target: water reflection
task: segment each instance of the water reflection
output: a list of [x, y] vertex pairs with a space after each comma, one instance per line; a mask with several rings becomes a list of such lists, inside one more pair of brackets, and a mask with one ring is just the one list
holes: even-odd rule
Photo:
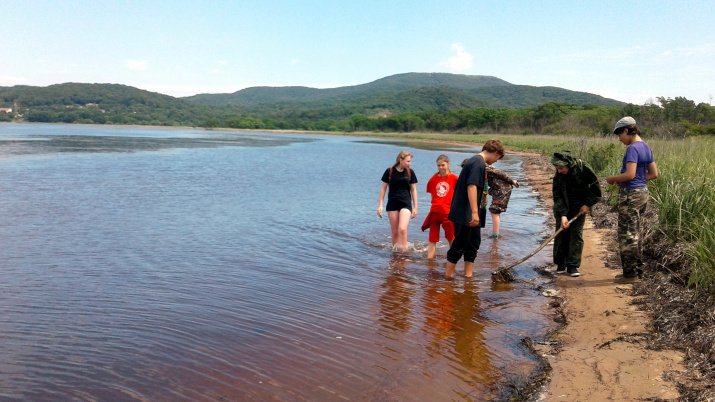
[[[422, 344], [428, 359], [422, 363], [421, 369], [426, 376], [439, 378], [441, 369], [453, 376], [452, 391], [462, 398], [469, 397], [461, 389], [484, 390], [483, 385], [493, 383], [500, 377], [492, 359], [492, 355], [486, 342], [485, 328], [489, 322], [483, 315], [479, 297], [479, 283], [471, 279], [460, 282], [442, 280], [444, 264], [431, 261], [427, 266], [427, 278], [414, 279], [409, 273], [413, 275], [417, 264], [404, 254], [395, 253], [389, 263], [389, 271], [381, 287], [383, 293], [379, 296], [381, 333], [387, 339], [407, 343], [411, 330], [419, 330], [414, 336], [422, 339], [418, 343]], [[392, 355], [400, 352], [387, 348]]]
[[485, 342], [485, 324], [486, 320], [482, 315], [478, 293], [479, 289], [476, 283], [468, 278], [464, 283], [460, 284], [453, 281], [431, 281], [426, 283], [423, 299], [425, 311], [424, 331], [430, 335], [430, 340], [426, 347], [429, 353], [447, 356], [452, 362], [450, 374], [475, 387], [479, 384], [489, 384], [496, 380], [498, 376], [491, 361], [491, 354]]
[[413, 311], [413, 298], [416, 294], [415, 283], [406, 274], [405, 266], [409, 259], [405, 254], [396, 253], [390, 262], [389, 267], [389, 273], [381, 287], [383, 290], [382, 294], [379, 298], [380, 310], [381, 315], [379, 321], [383, 324], [382, 328], [391, 332], [405, 333], [411, 328]]

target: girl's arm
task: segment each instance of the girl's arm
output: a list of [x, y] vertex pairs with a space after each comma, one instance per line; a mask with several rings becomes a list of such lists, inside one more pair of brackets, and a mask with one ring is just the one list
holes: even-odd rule
[[647, 181], [655, 179], [658, 177], [658, 170], [655, 162], [651, 162], [647, 167], [646, 180]]
[[377, 215], [382, 219], [382, 215], [384, 198], [388, 184], [389, 183], [382, 182], [382, 184], [379, 197], [379, 205], [377, 211]]
[[[625, 182], [629, 181], [634, 179], [636, 174], [637, 164], [634, 162], [628, 162], [626, 165], [626, 172], [616, 176], [609, 176], [606, 180], [608, 184], [613, 184]], [[657, 176], [657, 169], [656, 171], [656, 178]], [[652, 164], [654, 165], [654, 161]]]
[[417, 214], [417, 210], [418, 206], [416, 185], [417, 184], [413, 183], [410, 185], [411, 191], [411, 193], [413, 201], [413, 205], [414, 205], [412, 213], [412, 218], [415, 218]]

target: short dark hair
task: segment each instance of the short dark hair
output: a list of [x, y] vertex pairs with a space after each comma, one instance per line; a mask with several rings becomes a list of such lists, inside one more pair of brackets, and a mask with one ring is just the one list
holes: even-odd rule
[[640, 135], [640, 131], [637, 125], [629, 125], [631, 126], [626, 126], [618, 128], [619, 129], [614, 130], [613, 134], [615, 135], [619, 135], [625, 131], [627, 135]]

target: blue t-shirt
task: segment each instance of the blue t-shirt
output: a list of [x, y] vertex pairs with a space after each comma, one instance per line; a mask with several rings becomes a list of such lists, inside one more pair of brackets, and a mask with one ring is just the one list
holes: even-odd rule
[[637, 165], [635, 178], [629, 181], [620, 183], [620, 188], [636, 188], [646, 186], [646, 175], [648, 165], [654, 161], [653, 153], [649, 146], [644, 141], [638, 141], [628, 146], [628, 147], [624, 156], [621, 173], [625, 173], [629, 162], [637, 163], [635, 164]]

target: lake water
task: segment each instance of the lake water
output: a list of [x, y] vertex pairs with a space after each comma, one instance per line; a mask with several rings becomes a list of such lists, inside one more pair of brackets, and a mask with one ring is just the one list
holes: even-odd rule
[[[532, 270], [549, 262], [550, 252], [546, 249], [514, 271], [520, 282], [492, 284], [490, 272], [533, 251], [546, 236], [546, 216], [527, 184], [515, 190], [502, 221], [503, 240], [486, 239], [492, 223], [488, 220], [472, 280], [461, 277], [462, 262], [455, 281], [443, 281], [446, 241], [440, 242], [435, 263], [426, 262], [427, 233], [419, 230], [431, 203], [425, 188], [439, 154], [449, 154], [455, 174], [461, 161], [478, 149], [441, 148], [424, 144], [296, 134], [232, 133], [199, 130], [0, 124], [0, 400], [418, 400], [489, 399], [503, 394], [508, 382], [521, 382], [537, 363], [519, 344], [522, 338], [542, 336], [551, 326], [543, 296], [533, 287], [545, 281]], [[409, 224], [408, 240], [414, 245], [405, 255], [391, 252], [389, 222], [375, 215], [382, 174], [402, 148], [410, 150], [419, 184], [419, 216]], [[519, 180], [524, 180], [519, 156], [509, 155], [495, 165]]]

